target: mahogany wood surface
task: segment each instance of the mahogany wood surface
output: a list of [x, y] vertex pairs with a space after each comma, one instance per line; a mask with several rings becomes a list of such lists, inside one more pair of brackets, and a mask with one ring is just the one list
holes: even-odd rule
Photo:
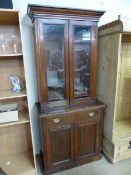
[[[32, 20], [34, 24], [35, 30], [35, 37], [37, 57], [37, 72], [39, 92], [39, 103], [37, 103], [38, 110], [40, 115], [39, 119], [40, 125], [41, 142], [42, 144], [41, 148], [44, 170], [44, 174], [47, 175], [67, 169], [73, 167], [89, 162], [100, 159], [101, 158], [102, 140], [103, 117], [104, 111], [105, 106], [100, 102], [95, 99], [96, 87], [96, 73], [97, 51], [97, 24], [100, 18], [104, 13], [104, 11], [87, 10], [77, 9], [61, 8], [45, 6], [35, 5], [29, 4], [28, 6], [27, 13]], [[64, 56], [65, 70], [66, 82], [65, 80], [66, 88], [66, 103], [63, 103], [63, 100], [59, 101], [49, 102], [48, 97], [48, 89], [46, 59], [45, 49], [46, 43], [44, 31], [44, 24], [64, 24]], [[74, 25], [79, 26], [83, 26], [91, 28], [90, 72], [90, 88], [89, 95], [85, 97], [75, 98], [74, 95], [74, 63], [73, 56], [74, 58], [73, 36], [73, 29]]]
[[[42, 158], [43, 158], [45, 174], [48, 174], [69, 168], [82, 164], [89, 161], [89, 162], [100, 158], [101, 151], [102, 145], [102, 133], [103, 119], [103, 115], [104, 105], [95, 105], [89, 108], [84, 107], [74, 108], [74, 107], [67, 110], [67, 107], [64, 113], [59, 110], [55, 112], [50, 112], [47, 114], [41, 114], [40, 117], [41, 128], [42, 142]], [[90, 116], [90, 113], [94, 113], [93, 117]], [[58, 119], [59, 120], [56, 124], [54, 121]]]

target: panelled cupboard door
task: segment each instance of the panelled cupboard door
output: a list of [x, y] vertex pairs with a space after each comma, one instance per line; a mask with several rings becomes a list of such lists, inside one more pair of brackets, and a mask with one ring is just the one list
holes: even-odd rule
[[39, 92], [40, 100], [41, 104], [52, 104], [50, 103], [57, 104], [58, 101], [62, 104], [66, 104], [67, 101], [68, 103], [69, 95], [69, 73], [68, 66], [69, 68], [68, 61], [68, 20], [56, 19], [39, 19], [39, 18], [35, 20], [36, 39], [37, 55], [38, 68], [37, 66], [38, 76]]
[[77, 122], [77, 127], [75, 140], [76, 144], [76, 160], [85, 159], [87, 159], [87, 157], [94, 156], [98, 154], [99, 153], [100, 137], [100, 126], [99, 121], [94, 121], [90, 122], [85, 120], [81, 120], [81, 122], [80, 120], [78, 124]]
[[96, 71], [95, 73], [96, 67], [96, 45], [97, 27], [97, 23], [95, 22], [90, 22], [82, 20], [70, 20], [69, 23], [69, 47], [70, 75], [70, 101], [72, 102], [88, 97], [95, 97], [95, 77]]
[[73, 124], [61, 124], [63, 125], [54, 126], [50, 126], [46, 127], [45, 132], [45, 136], [47, 144], [45, 149], [46, 152], [44, 160], [45, 160], [44, 165], [45, 165], [45, 169], [47, 168], [54, 167], [59, 165], [60, 166], [67, 164], [71, 164], [72, 163], [74, 159], [74, 154], [73, 156], [74, 151], [73, 144], [74, 146], [73, 128]]

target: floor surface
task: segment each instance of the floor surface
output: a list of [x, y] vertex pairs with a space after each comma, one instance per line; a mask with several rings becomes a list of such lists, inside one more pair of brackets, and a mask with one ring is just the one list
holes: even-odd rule
[[[131, 175], [131, 158], [124, 160], [121, 161], [116, 164], [111, 164], [103, 155], [102, 159], [94, 162], [90, 163], [74, 168], [61, 172], [53, 174], [54, 175]], [[42, 165], [39, 157], [37, 163], [38, 167], [38, 171], [37, 175], [43, 175], [42, 170]]]

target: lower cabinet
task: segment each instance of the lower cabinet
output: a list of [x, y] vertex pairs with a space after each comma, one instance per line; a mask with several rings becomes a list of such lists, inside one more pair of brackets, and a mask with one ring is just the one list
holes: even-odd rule
[[42, 152], [44, 168], [44, 174], [50, 174], [79, 165], [95, 160], [100, 159], [101, 157], [101, 152], [102, 132], [103, 112], [103, 108], [99, 108], [95, 109], [91, 109], [73, 110], [63, 113], [52, 114], [48, 115], [42, 114], [40, 118], [41, 129], [42, 147]]

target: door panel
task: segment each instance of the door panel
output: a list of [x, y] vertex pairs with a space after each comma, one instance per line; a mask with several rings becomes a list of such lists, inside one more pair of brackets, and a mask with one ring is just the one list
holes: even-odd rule
[[93, 123], [93, 125], [80, 125], [78, 131], [79, 129], [78, 134], [78, 139], [79, 137], [78, 144], [78, 156], [82, 156], [91, 154], [95, 152], [95, 136], [96, 138], [95, 133], [96, 135], [95, 131], [96, 127]]
[[99, 148], [99, 136], [100, 134], [99, 121], [95, 122], [88, 122], [84, 120], [84, 121], [79, 122], [78, 126], [77, 124], [76, 141], [77, 145], [76, 147], [76, 151], [77, 155], [76, 158], [79, 159], [83, 159], [88, 157], [91, 156], [98, 154]]
[[64, 125], [60, 125], [52, 127], [53, 126], [47, 128], [46, 131], [46, 138], [48, 141], [48, 145], [46, 145], [46, 149], [47, 155], [45, 163], [48, 168], [53, 166], [64, 165], [67, 163], [71, 163], [74, 160], [73, 155], [74, 150], [73, 146], [74, 142], [73, 133], [73, 128], [72, 124], [62, 124]]
[[67, 161], [71, 159], [71, 129], [67, 128], [66, 129], [58, 130], [54, 130], [50, 131], [51, 143], [51, 148], [52, 158], [52, 162], [55, 163], [63, 161]]

